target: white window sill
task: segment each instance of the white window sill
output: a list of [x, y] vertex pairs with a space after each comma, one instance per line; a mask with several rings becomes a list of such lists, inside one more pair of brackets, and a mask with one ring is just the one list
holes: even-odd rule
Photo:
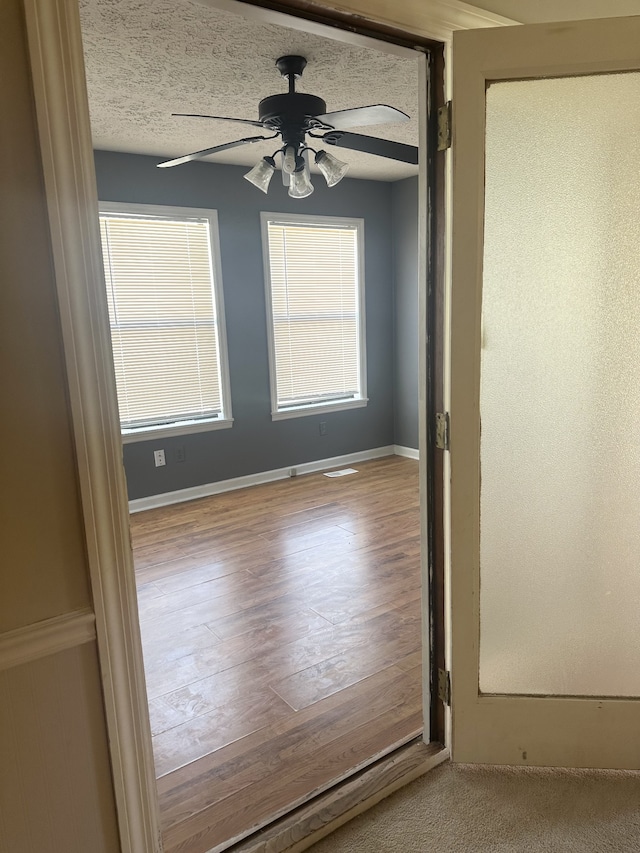
[[334, 412], [357, 408], [366, 407], [369, 398], [359, 398], [359, 399], [344, 401], [339, 401], [335, 403], [326, 403], [312, 404], [302, 407], [281, 410], [272, 412], [272, 420], [275, 421], [298, 417]]
[[230, 428], [233, 423], [233, 418], [219, 419], [202, 420], [154, 426], [122, 431], [121, 435], [123, 444], [145, 441], [168, 437], [191, 434], [213, 430]]

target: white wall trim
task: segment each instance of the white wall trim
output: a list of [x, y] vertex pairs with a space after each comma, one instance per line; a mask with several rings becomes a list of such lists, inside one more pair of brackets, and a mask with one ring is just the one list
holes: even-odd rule
[[162, 847], [132, 559], [120, 433], [98, 222], [98, 205], [79, 13], [78, 0], [22, 0], [26, 25], [58, 303], [81, 498], [113, 782], [117, 810], [121, 853], [161, 853]]
[[411, 458], [409, 459], [419, 460], [419, 450], [414, 448], [407, 447], [399, 445], [394, 445], [394, 454], [402, 457]]
[[285, 467], [170, 492], [132, 500], [129, 503], [129, 509], [132, 513], [205, 497], [297, 476], [349, 465], [368, 460], [394, 455], [395, 445], [389, 445], [372, 449]]
[[24, 664], [92, 641], [96, 639], [95, 616], [89, 609], [65, 614], [0, 634], [0, 671]]

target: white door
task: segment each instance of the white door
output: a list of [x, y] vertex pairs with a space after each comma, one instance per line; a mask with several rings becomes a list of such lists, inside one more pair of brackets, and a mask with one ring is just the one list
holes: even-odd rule
[[453, 142], [453, 275], [451, 313], [451, 598], [452, 754], [455, 761], [640, 769], [640, 196], [640, 18], [617, 19], [460, 32], [454, 37]]

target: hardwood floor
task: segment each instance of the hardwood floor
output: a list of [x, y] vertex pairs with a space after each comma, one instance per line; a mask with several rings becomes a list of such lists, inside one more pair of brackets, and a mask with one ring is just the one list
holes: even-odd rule
[[398, 456], [357, 464], [358, 473], [333, 479], [318, 473], [135, 514], [131, 521], [145, 664], [165, 853], [203, 853], [262, 824], [324, 789], [351, 770], [421, 731], [421, 632], [418, 476], [417, 463]]

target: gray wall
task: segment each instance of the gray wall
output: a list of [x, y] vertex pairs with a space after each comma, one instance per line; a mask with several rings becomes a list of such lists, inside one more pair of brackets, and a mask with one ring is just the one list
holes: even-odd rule
[[[346, 179], [329, 190], [320, 175], [314, 179], [315, 192], [307, 200], [291, 200], [276, 175], [267, 197], [241, 178], [247, 168], [195, 162], [166, 170], [156, 169], [158, 158], [99, 151], [95, 155], [99, 199], [111, 201], [212, 208], [218, 211], [234, 424], [233, 428], [124, 445], [124, 459], [130, 499], [152, 495], [394, 443], [393, 401], [393, 280], [391, 234], [391, 187], [390, 183]], [[271, 422], [263, 267], [259, 215], [261, 210], [365, 218], [366, 314], [368, 405], [364, 408]], [[161, 445], [166, 451], [167, 466], [154, 468], [152, 451]], [[327, 422], [327, 435], [319, 436], [319, 421]], [[178, 448], [184, 447], [185, 462], [176, 461]]]
[[419, 341], [418, 310], [418, 179], [413, 177], [391, 184], [393, 273], [394, 283], [394, 362], [393, 383], [394, 405], [394, 444], [418, 449], [418, 363]]

